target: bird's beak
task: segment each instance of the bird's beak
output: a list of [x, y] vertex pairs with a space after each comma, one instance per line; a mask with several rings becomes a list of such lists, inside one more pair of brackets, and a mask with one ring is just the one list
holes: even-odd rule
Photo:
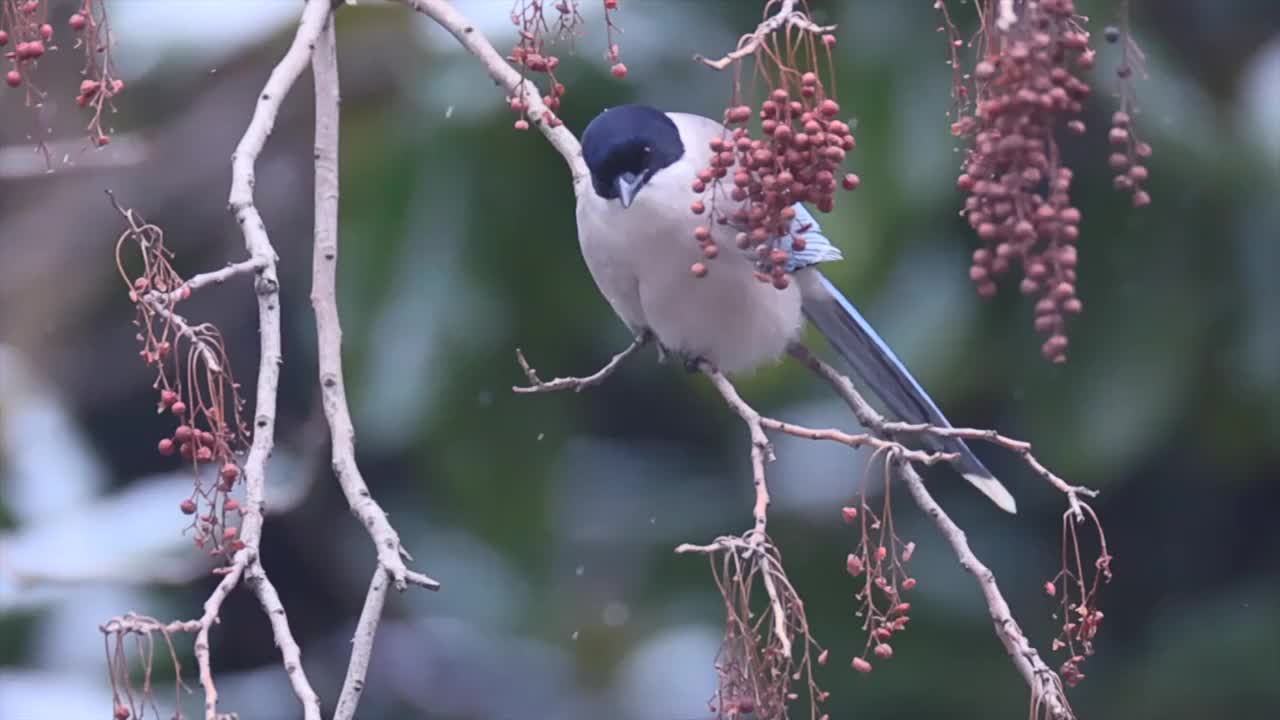
[[615, 184], [621, 204], [624, 209], [629, 207], [638, 193], [644, 181], [644, 175], [627, 172], [619, 175], [615, 180]]

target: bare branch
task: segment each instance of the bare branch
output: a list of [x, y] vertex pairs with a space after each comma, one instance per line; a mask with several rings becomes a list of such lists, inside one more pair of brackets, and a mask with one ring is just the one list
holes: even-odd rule
[[530, 366], [521, 349], [517, 348], [517, 360], [530, 383], [530, 386], [512, 386], [514, 392], [527, 394], [568, 390], [576, 392], [600, 384], [614, 373], [625, 360], [648, 343], [650, 337], [646, 334], [634, 339], [628, 347], [613, 356], [609, 362], [593, 374], [583, 377], [572, 377], [556, 378], [550, 381], [544, 381], [539, 378], [534, 368]]
[[336, 298], [336, 286], [339, 183], [338, 178], [338, 152], [340, 97], [333, 23], [327, 23], [316, 44], [312, 60], [316, 90], [315, 194], [315, 234], [311, 299], [317, 322], [319, 378], [325, 415], [330, 427], [333, 469], [351, 510], [368, 532], [374, 544], [380, 567], [391, 576], [397, 589], [402, 591], [411, 583], [432, 589], [440, 588], [436, 581], [408, 570], [403, 560], [411, 559], [382, 508], [373, 498], [355, 460], [354, 429], [345, 393], [341, 353], [341, 327]]
[[452, 34], [464, 48], [478, 59], [493, 80], [505, 88], [514, 97], [522, 98], [528, 109], [527, 115], [567, 163], [572, 174], [576, 191], [580, 191], [589, 174], [581, 154], [581, 148], [573, 133], [562, 125], [553, 126], [546, 118], [549, 112], [535, 88], [523, 78], [461, 12], [445, 0], [399, 0], [404, 4], [434, 20]]
[[[230, 263], [219, 270], [202, 273], [189, 278], [183, 285], [192, 292], [209, 285], [219, 285], [236, 276], [259, 272], [267, 266], [265, 258], [259, 257], [250, 257], [252, 258], [236, 263]], [[168, 294], [175, 297], [182, 292], [180, 288]]]
[[[817, 26], [805, 11], [796, 9], [796, 0], [768, 0], [763, 11], [767, 18], [751, 33], [741, 36], [737, 49], [716, 60], [712, 60], [699, 54], [694, 56], [694, 60], [716, 70], [723, 70], [733, 63], [756, 52], [766, 37], [784, 26], [797, 28], [809, 33], [824, 33], [834, 30], [835, 26]], [[770, 10], [773, 5], [778, 5], [777, 11], [769, 16]]]
[[372, 654], [372, 650], [387, 595], [388, 574], [380, 565], [373, 573], [370, 585], [352, 642], [352, 652], [346, 675], [334, 715], [332, 720], [352, 720], [365, 687], [365, 681]]
[[294, 691], [303, 705], [305, 720], [321, 720], [319, 699], [302, 670], [299, 649], [289, 630], [286, 613], [258, 558], [265, 498], [266, 464], [274, 446], [275, 414], [281, 358], [279, 290], [276, 268], [276, 255], [261, 217], [253, 203], [254, 165], [271, 131], [281, 103], [306, 66], [331, 8], [329, 0], [307, 0], [295, 37], [288, 51], [271, 73], [257, 103], [250, 124], [232, 156], [232, 184], [228, 203], [241, 229], [252, 261], [261, 265], [256, 280], [259, 310], [260, 356], [252, 446], [244, 464], [246, 499], [239, 536], [246, 546], [237, 552], [226, 575], [206, 602], [196, 643], [196, 654], [206, 695], [206, 720], [217, 720], [217, 695], [210, 668], [208, 633], [225, 599], [251, 564], [250, 582], [268, 616]]
[[1011, 611], [1000, 590], [993, 572], [977, 558], [968, 544], [966, 534], [946, 513], [927, 490], [921, 477], [909, 463], [901, 463], [899, 467], [902, 479], [918, 506], [932, 519], [951, 546], [963, 569], [976, 578], [986, 601], [996, 634], [1004, 645], [1011, 660], [1030, 688], [1034, 705], [1044, 707], [1054, 720], [1066, 720], [1074, 717], [1059, 677], [1041, 658], [1013, 617]]

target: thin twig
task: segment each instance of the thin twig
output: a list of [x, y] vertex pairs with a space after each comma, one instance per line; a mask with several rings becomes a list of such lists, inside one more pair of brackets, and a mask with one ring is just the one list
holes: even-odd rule
[[[795, 8], [796, 0], [769, 0], [764, 11], [766, 17], [753, 32], [742, 36], [739, 41], [737, 48], [720, 59], [712, 60], [699, 54], [694, 56], [694, 60], [716, 70], [723, 70], [736, 61], [756, 52], [767, 37], [784, 26], [798, 28], [805, 32], [824, 33], [834, 30], [835, 26], [820, 26], [814, 23], [806, 12]], [[778, 10], [769, 16], [770, 7], [779, 4]]]
[[526, 386], [512, 386], [514, 392], [527, 394], [568, 390], [577, 392], [601, 383], [613, 374], [625, 360], [649, 342], [648, 334], [636, 337], [629, 346], [612, 357], [610, 361], [593, 374], [582, 377], [566, 377], [545, 381], [539, 378], [536, 371], [528, 362], [520, 348], [516, 350], [517, 360], [530, 384]]

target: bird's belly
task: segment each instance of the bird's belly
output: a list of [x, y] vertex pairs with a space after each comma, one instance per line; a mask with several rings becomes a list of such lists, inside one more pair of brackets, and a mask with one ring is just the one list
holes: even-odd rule
[[[667, 349], [705, 359], [724, 372], [746, 372], [777, 359], [799, 335], [803, 324], [799, 291], [794, 283], [782, 291], [753, 277], [751, 263], [734, 247], [732, 237], [723, 226], [716, 228], [720, 254], [716, 259], [705, 259], [693, 236], [694, 221], [685, 227], [647, 228], [647, 242], [628, 241], [628, 251], [635, 254], [630, 265], [636, 268], [641, 305], [648, 326]], [[709, 270], [703, 277], [694, 277], [690, 267], [701, 260]]]

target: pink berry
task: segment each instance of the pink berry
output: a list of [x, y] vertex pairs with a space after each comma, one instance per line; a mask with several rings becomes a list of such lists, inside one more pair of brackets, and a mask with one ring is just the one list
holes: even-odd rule
[[514, 129], [521, 131], [525, 131], [529, 129], [529, 123], [523, 119], [518, 119], [514, 124]]
[[170, 456], [174, 453], [175, 447], [173, 441], [168, 438], [161, 439], [158, 444], [158, 450], [161, 455]]
[[48, 41], [52, 39], [54, 32], [52, 25], [45, 23], [40, 26], [40, 33], [42, 38], [46, 41]]
[[611, 68], [611, 72], [613, 76], [619, 79], [625, 78], [628, 72], [626, 65], [622, 63], [616, 63]]
[[872, 668], [871, 664], [866, 660], [862, 658], [854, 658], [851, 664], [853, 669], [861, 673], [867, 673], [871, 672]]
[[176, 401], [169, 407], [172, 413], [177, 416], [181, 416], [186, 413], [187, 407], [185, 403], [181, 401]]
[[190, 515], [196, 513], [196, 504], [189, 498], [182, 501], [180, 505], [181, 511], [185, 514]]
[[0, 30], [0, 46], [4, 46], [8, 44], [9, 36], [7, 32], [3, 30]]
[[72, 29], [78, 31], [82, 30], [86, 25], [86, 20], [85, 16], [79, 13], [71, 15], [68, 22]]
[[16, 70], [11, 70], [6, 75], [6, 83], [11, 87], [17, 87], [21, 85], [22, 81], [22, 75]]

